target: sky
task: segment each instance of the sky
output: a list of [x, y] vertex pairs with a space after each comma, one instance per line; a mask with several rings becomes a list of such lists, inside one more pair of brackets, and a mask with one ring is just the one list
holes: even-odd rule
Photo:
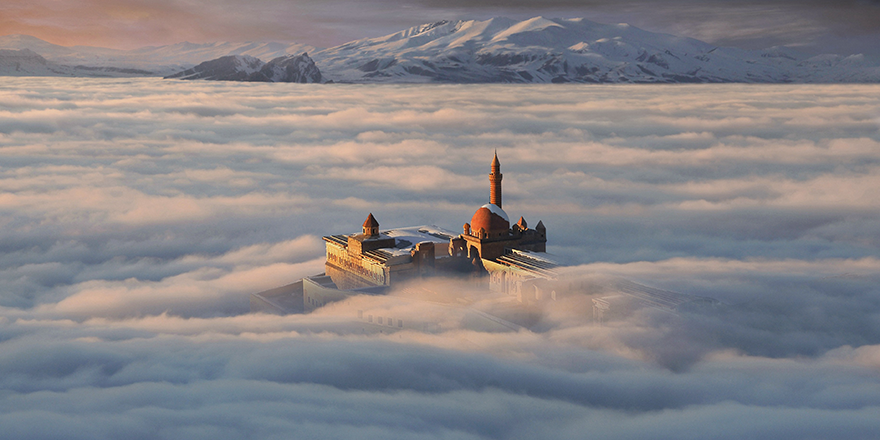
[[[583, 439], [736, 439], [871, 438], [880, 428], [880, 290], [880, 172], [880, 88], [874, 85], [370, 85], [254, 84], [164, 81], [160, 79], [7, 78], [0, 87], [0, 427], [9, 438], [266, 438]], [[323, 271], [323, 234], [356, 233], [369, 212], [386, 228], [430, 224], [457, 231], [488, 198], [488, 165], [497, 149], [504, 176], [504, 207], [509, 216], [547, 225], [548, 251], [572, 265], [566, 272], [581, 283], [538, 310], [534, 331], [487, 332], [452, 312], [434, 330], [365, 335], [356, 321], [356, 310], [421, 317], [424, 306], [393, 290], [391, 297], [356, 297], [307, 315], [273, 316], [249, 313], [248, 295]], [[601, 324], [589, 319], [592, 301], [614, 276], [658, 288], [713, 298], [719, 305], [671, 313], [643, 308]], [[472, 292], [473, 284], [440, 280], [446, 291]]]
[[31, 35], [63, 46], [84, 45], [129, 49], [151, 45], [164, 45], [187, 41], [199, 43], [219, 41], [272, 41], [301, 43], [321, 47], [330, 47], [356, 39], [381, 36], [414, 26], [443, 19], [483, 19], [497, 16], [524, 19], [540, 15], [567, 18], [581, 17], [604, 23], [627, 23], [647, 30], [691, 37], [715, 44], [753, 49], [782, 45], [794, 46], [810, 53], [861, 53], [880, 55], [876, 43], [880, 38], [880, 3], [876, 0], [846, 0], [831, 2], [812, 0], [614, 0], [547, 0], [543, 1], [507, 0], [442, 1], [432, 0], [255, 0], [249, 1], [229, 0], [11, 0], [0, 4], [0, 35], [13, 34]]

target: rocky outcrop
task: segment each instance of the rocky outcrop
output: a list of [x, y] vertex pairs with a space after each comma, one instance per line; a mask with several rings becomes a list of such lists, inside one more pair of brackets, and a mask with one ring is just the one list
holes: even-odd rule
[[314, 62], [306, 53], [296, 56], [278, 57], [265, 64], [259, 71], [252, 74], [245, 80], [249, 81], [274, 82], [305, 83], [320, 83], [324, 82], [320, 71]]
[[245, 55], [233, 55], [231, 56], [225, 56], [212, 60], [201, 63], [194, 67], [172, 75], [165, 77], [167, 79], [176, 79], [193, 80], [197, 79], [227, 81], [246, 81], [250, 75], [259, 71], [265, 64], [257, 58]]
[[306, 52], [300, 55], [278, 57], [266, 63], [254, 57], [239, 55], [221, 57], [217, 59], [204, 62], [194, 67], [167, 77], [169, 79], [195, 80], [196, 79], [226, 81], [277, 82], [304, 83], [319, 83], [324, 82], [321, 72]]

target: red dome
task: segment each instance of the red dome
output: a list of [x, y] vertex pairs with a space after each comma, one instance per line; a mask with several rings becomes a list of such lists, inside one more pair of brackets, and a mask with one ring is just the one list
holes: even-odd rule
[[487, 207], [482, 207], [476, 211], [470, 222], [471, 230], [475, 232], [482, 228], [491, 235], [498, 232], [505, 232], [509, 230], [509, 222], [499, 215], [491, 211]]

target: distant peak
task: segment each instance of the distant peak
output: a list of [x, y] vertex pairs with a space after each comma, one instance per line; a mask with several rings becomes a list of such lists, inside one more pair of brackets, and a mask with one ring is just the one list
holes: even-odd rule
[[409, 35], [413, 36], [428, 32], [439, 27], [446, 25], [451, 22], [447, 20], [440, 20], [438, 21], [419, 25], [409, 28]]

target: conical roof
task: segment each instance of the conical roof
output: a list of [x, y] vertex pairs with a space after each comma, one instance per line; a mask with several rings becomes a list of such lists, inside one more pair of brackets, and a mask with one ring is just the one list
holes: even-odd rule
[[364, 228], [376, 228], [380, 227], [378, 222], [374, 217], [372, 213], [370, 213], [363, 225]]

